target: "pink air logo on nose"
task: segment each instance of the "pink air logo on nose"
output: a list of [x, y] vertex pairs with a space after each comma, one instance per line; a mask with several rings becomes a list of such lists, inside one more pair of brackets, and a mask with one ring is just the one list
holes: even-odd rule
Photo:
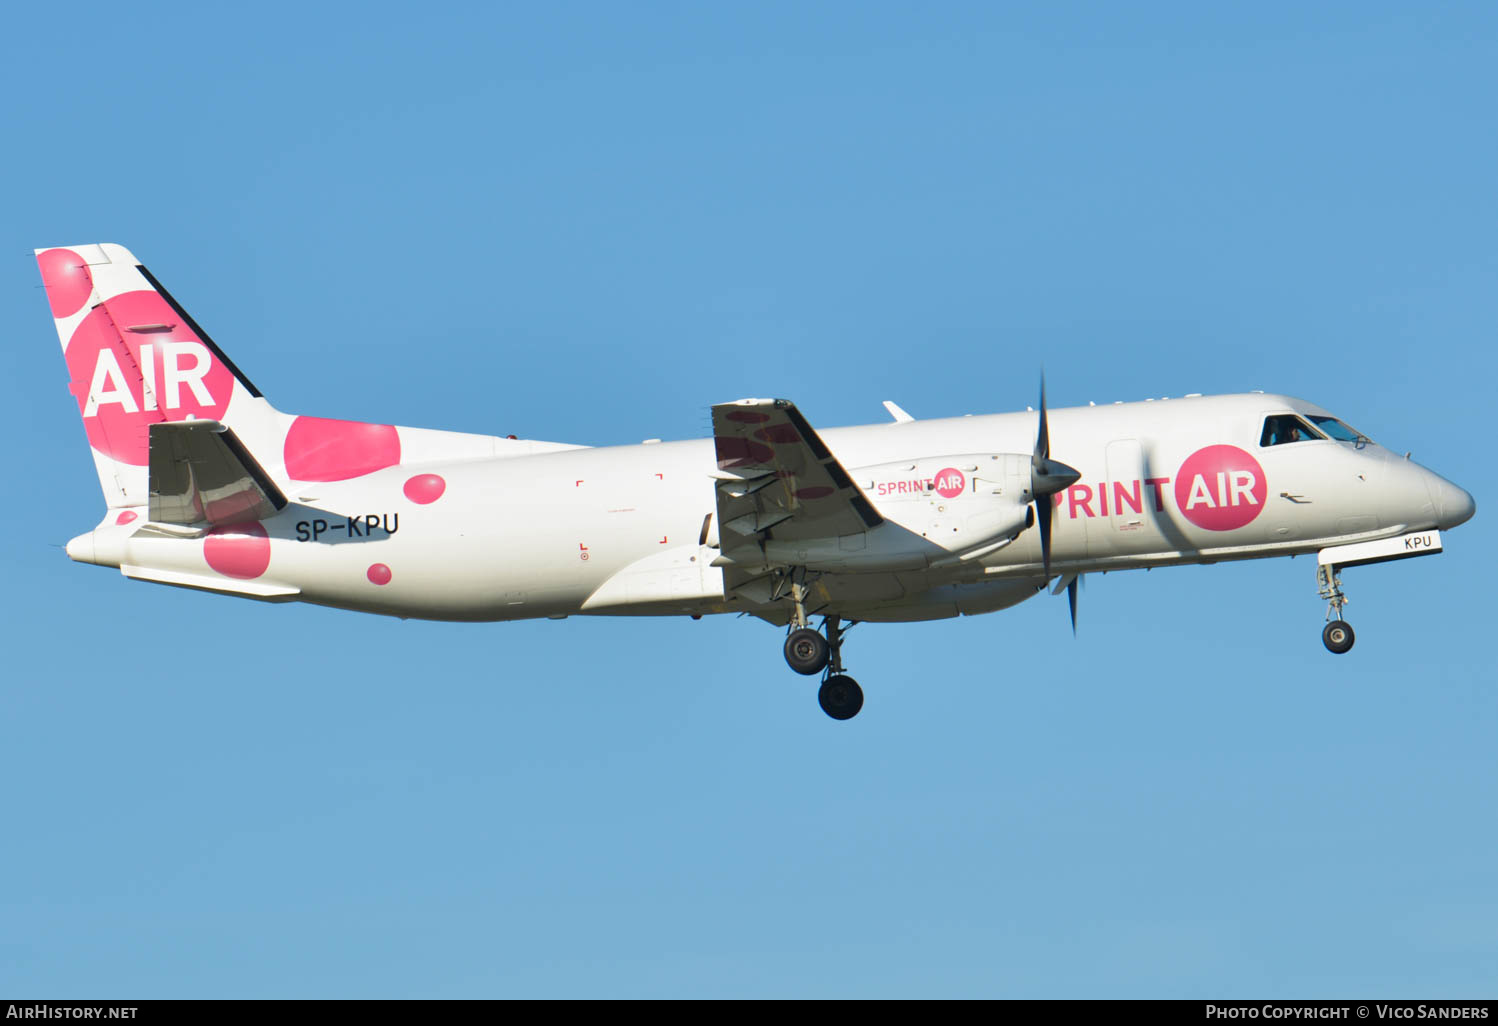
[[960, 471], [954, 468], [945, 468], [934, 477], [934, 489], [945, 498], [954, 498], [962, 494], [966, 487], [965, 475]]
[[143, 467], [148, 461], [149, 423], [190, 418], [217, 420], [223, 417], [233, 390], [233, 375], [160, 296], [150, 290], [122, 294], [93, 309], [79, 324], [67, 345], [65, 356], [89, 442], [95, 450], [120, 462]]
[[1243, 527], [1252, 522], [1262, 510], [1267, 496], [1267, 482], [1262, 468], [1251, 454], [1232, 445], [1212, 445], [1197, 451], [1184, 461], [1173, 484], [1177, 507], [1188, 521], [1207, 530], [1226, 531]]

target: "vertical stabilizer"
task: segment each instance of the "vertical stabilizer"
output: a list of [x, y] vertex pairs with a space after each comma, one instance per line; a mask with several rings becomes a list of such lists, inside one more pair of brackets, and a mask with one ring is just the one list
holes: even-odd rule
[[148, 502], [147, 478], [151, 424], [172, 421], [209, 420], [231, 425], [252, 447], [258, 438], [275, 436], [278, 414], [203, 329], [126, 249], [112, 243], [36, 250], [43, 283], [70, 374], [70, 390], [76, 400], [107, 504], [112, 508], [140, 506]]

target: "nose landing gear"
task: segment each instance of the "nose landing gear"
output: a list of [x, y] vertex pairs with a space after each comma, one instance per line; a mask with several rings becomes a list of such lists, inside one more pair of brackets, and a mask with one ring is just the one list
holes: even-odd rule
[[1333, 564], [1317, 566], [1319, 596], [1328, 601], [1327, 622], [1322, 633], [1323, 644], [1333, 654], [1344, 654], [1352, 648], [1355, 640], [1355, 634], [1351, 626], [1343, 619], [1342, 610], [1349, 600], [1341, 590], [1339, 568]]
[[787, 636], [784, 649], [786, 660], [793, 670], [804, 675], [824, 674], [818, 694], [819, 705], [827, 715], [838, 720], [849, 720], [862, 709], [864, 698], [862, 689], [854, 679], [845, 674], [841, 658], [841, 644], [846, 631], [837, 615], [824, 615], [822, 633], [807, 626], [801, 602], [797, 600], [798, 625]]

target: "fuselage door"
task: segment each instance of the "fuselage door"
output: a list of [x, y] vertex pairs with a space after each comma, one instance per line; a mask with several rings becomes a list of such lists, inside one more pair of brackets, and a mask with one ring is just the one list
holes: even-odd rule
[[1144, 511], [1151, 498], [1143, 482], [1144, 475], [1141, 443], [1136, 439], [1119, 439], [1108, 444], [1106, 451], [1106, 480], [1101, 487], [1107, 491], [1106, 499], [1098, 502], [1106, 505], [1115, 545], [1128, 548], [1136, 537], [1142, 543], [1147, 532], [1148, 514]]

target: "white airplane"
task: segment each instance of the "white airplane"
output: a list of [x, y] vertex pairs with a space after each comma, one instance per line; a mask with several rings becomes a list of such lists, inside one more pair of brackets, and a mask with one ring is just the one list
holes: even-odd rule
[[790, 400], [744, 399], [712, 406], [713, 438], [601, 448], [290, 415], [277, 411], [151, 273], [120, 245], [93, 244], [35, 251], [108, 509], [100, 524], [66, 545], [73, 560], [118, 568], [130, 578], [272, 601], [299, 601], [401, 617], [477, 621], [584, 615], [688, 615], [747, 613], [787, 629], [783, 653], [793, 671], [822, 677], [819, 704], [834, 719], [849, 719], [862, 708], [862, 689], [843, 669], [842, 638], [852, 623], [915, 621], [991, 612], [1017, 604], [1051, 585], [1068, 592], [1075, 630], [1077, 581], [1085, 573], [1316, 553], [1319, 593], [1328, 603], [1323, 643], [1336, 654], [1354, 645], [1339, 577], [1342, 568], [1440, 552], [1441, 534], [1474, 516], [1474, 498], [1453, 483], [1380, 446], [1313, 403], [1259, 392], [1046, 411], [1042, 384], [1039, 411], [918, 421], [888, 402], [891, 423], [817, 431]]

